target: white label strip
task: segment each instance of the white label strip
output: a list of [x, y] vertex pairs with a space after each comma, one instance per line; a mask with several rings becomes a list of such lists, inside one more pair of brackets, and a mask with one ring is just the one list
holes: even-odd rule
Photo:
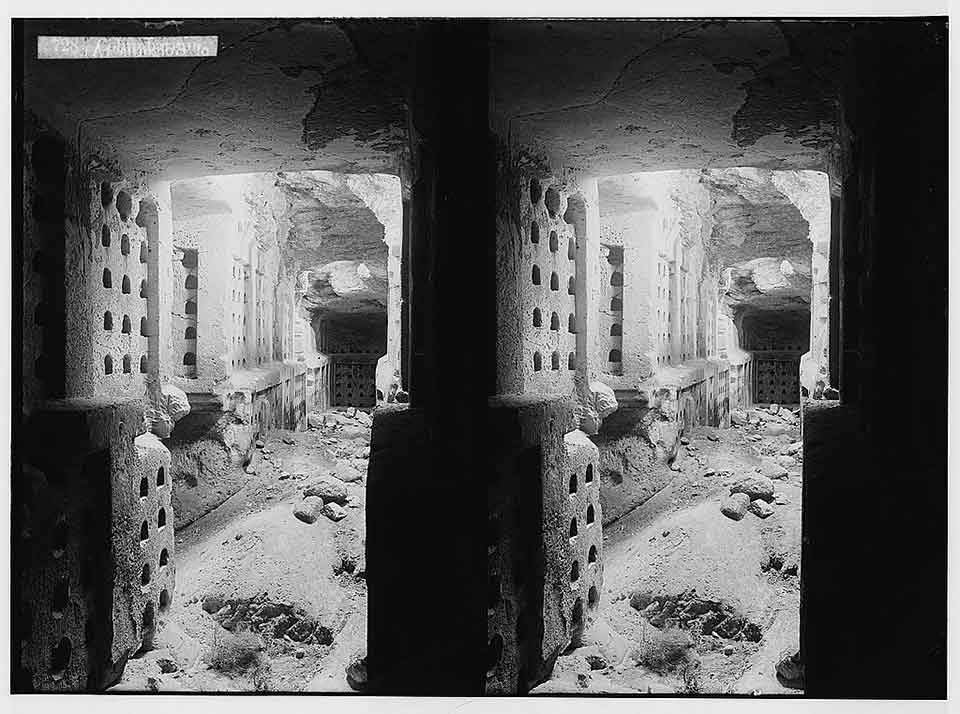
[[75, 36], [38, 36], [37, 43], [38, 59], [90, 59], [145, 58], [205, 57], [217, 56], [218, 36], [137, 36], [119, 37]]

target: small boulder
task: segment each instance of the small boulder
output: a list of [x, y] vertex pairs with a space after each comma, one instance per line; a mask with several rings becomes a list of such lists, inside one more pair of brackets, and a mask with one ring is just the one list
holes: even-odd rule
[[791, 429], [790, 426], [783, 424], [768, 424], [764, 432], [769, 436], [778, 436], [789, 433]]
[[322, 514], [332, 521], [336, 522], [346, 518], [347, 514], [346, 510], [340, 505], [336, 503], [327, 503], [322, 508]]
[[258, 439], [255, 443], [256, 448], [260, 449], [264, 449], [265, 447], [265, 443], [262, 439]]
[[331, 475], [335, 478], [343, 482], [349, 483], [358, 481], [363, 478], [363, 474], [359, 471], [347, 460], [338, 459], [335, 468]]
[[299, 504], [295, 507], [293, 512], [295, 517], [299, 520], [305, 523], [310, 524], [314, 523], [321, 514], [324, 513], [325, 505], [322, 499], [316, 496], [308, 496]]
[[770, 413], [775, 415], [779, 413], [781, 409], [780, 405], [777, 403], [771, 403], [768, 408], [768, 410]]
[[737, 521], [741, 520], [745, 515], [750, 504], [750, 500], [749, 496], [743, 493], [735, 493], [725, 499], [721, 506], [721, 513], [731, 519]]
[[716, 434], [712, 432], [711, 432], [706, 435], [707, 439], [712, 442], [719, 442], [720, 440], [719, 436]]
[[594, 402], [593, 406], [599, 419], [603, 419], [616, 411], [619, 405], [612, 388], [600, 381], [590, 381], [589, 386]]
[[162, 404], [166, 412], [174, 423], [190, 413], [191, 409], [186, 393], [179, 388], [171, 384], [165, 384], [161, 386]]
[[789, 648], [782, 651], [779, 657], [776, 665], [776, 669], [778, 676], [783, 684], [792, 688], [796, 688], [800, 689], [804, 688], [804, 668], [800, 656], [799, 648]]
[[346, 678], [350, 687], [356, 691], [362, 691], [367, 686], [367, 669], [366, 656], [356, 658], [346, 667]]
[[[775, 461], [785, 469], [789, 468], [796, 465], [796, 460], [793, 456], [787, 455], [781, 455], [777, 457], [776, 456]], [[772, 475], [771, 478], [775, 478]], [[785, 478], [786, 476], [782, 477]]]
[[740, 426], [744, 425], [749, 423], [748, 417], [746, 413], [741, 410], [735, 410], [730, 412], [730, 420], [732, 424]]
[[737, 480], [730, 486], [730, 494], [745, 494], [748, 498], [748, 503], [753, 500], [760, 499], [769, 502], [773, 500], [775, 488], [773, 483], [770, 479], [763, 476], [754, 476], [753, 475], [743, 477]]
[[320, 498], [326, 503], [336, 503], [341, 505], [345, 505], [348, 499], [348, 495], [347, 490], [343, 482], [332, 477], [324, 476], [312, 481], [303, 489], [304, 497], [316, 496]]
[[318, 429], [324, 426], [324, 414], [314, 412], [307, 415], [307, 423], [310, 428]]
[[774, 510], [772, 506], [765, 501], [758, 499], [751, 501], [749, 508], [749, 511], [763, 520], [773, 514]]
[[787, 469], [780, 463], [776, 460], [768, 458], [764, 458], [761, 462], [759, 473], [764, 477], [768, 479], [781, 480], [786, 479], [788, 474]]

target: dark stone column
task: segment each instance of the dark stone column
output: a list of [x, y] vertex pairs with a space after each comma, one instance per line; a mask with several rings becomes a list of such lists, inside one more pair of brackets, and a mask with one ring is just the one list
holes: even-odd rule
[[802, 587], [807, 694], [812, 697], [937, 698], [946, 697], [946, 395], [947, 177], [946, 28], [944, 20], [905, 20], [857, 25], [842, 107], [853, 142], [843, 196], [841, 323], [841, 405], [828, 415], [805, 410], [804, 541]]
[[486, 666], [485, 549], [486, 465], [492, 445], [486, 438], [486, 400], [492, 390], [494, 305], [493, 161], [488, 124], [488, 33], [486, 21], [424, 21], [416, 26], [410, 92], [413, 175], [409, 240], [411, 406], [380, 410], [375, 414], [367, 488], [368, 666], [371, 689], [379, 693], [473, 695], [483, 693]]

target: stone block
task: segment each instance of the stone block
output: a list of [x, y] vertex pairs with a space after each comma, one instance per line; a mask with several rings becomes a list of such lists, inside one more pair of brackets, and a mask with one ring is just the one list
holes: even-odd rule
[[153, 434], [143, 434], [145, 404], [138, 402], [111, 403], [105, 400], [73, 400], [47, 403], [35, 412], [25, 426], [22, 459], [14, 473], [13, 549], [14, 653], [12, 690], [18, 691], [69, 692], [101, 690], [118, 681], [127, 658], [152, 642], [157, 620], [171, 603], [174, 583], [173, 515], [170, 504], [169, 452]]

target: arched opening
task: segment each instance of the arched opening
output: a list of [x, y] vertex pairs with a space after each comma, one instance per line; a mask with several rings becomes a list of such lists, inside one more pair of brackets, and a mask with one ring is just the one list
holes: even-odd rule
[[113, 373], [113, 362], [112, 358], [109, 354], [104, 357], [104, 374], [109, 375]]
[[108, 225], [104, 224], [101, 230], [101, 243], [103, 247], [110, 247], [111, 243], [111, 233], [110, 229]]
[[546, 190], [544, 197], [544, 202], [549, 214], [550, 218], [556, 218], [559, 211], [561, 200], [559, 192], [552, 186]]
[[132, 200], [129, 194], [124, 190], [117, 192], [116, 203], [117, 210], [122, 220], [125, 221], [129, 220], [132, 209]]
[[622, 362], [622, 358], [621, 351], [617, 349], [611, 349], [608, 354], [608, 362], [617, 363]]
[[158, 522], [158, 530], [164, 528], [166, 524], [166, 515], [165, 510], [162, 506], [158, 511], [157, 524]]
[[588, 526], [594, 523], [595, 517], [595, 511], [594, 507], [591, 503], [587, 508], [586, 515], [586, 521]]
[[533, 313], [533, 327], [542, 327], [542, 317], [541, 312], [539, 308], [534, 308]]
[[184, 333], [184, 339], [189, 340], [195, 340], [197, 337], [196, 327], [192, 326], [186, 326]]
[[549, 247], [550, 251], [554, 253], [558, 252], [559, 248], [559, 241], [557, 232], [555, 230], [551, 230], [549, 236]]
[[560, 370], [560, 355], [559, 351], [554, 351], [551, 356], [551, 368], [554, 370]]
[[538, 223], [535, 221], [530, 224], [530, 242], [533, 244], [538, 244], [540, 239], [540, 231]]
[[186, 278], [184, 286], [186, 290], [194, 290], [198, 289], [198, 285], [197, 276], [193, 274], [189, 274]]
[[533, 285], [541, 285], [541, 276], [539, 267], [537, 265], [533, 265], [532, 269], [531, 278]]
[[123, 356], [123, 372], [128, 374], [132, 372], [132, 362], [131, 355], [127, 354]]
[[612, 323], [610, 330], [610, 336], [622, 336], [622, 325], [619, 323]]
[[112, 277], [111, 272], [108, 268], [104, 268], [102, 275], [102, 284], [104, 288], [112, 288]]
[[576, 355], [573, 351], [568, 354], [568, 370], [576, 370]]
[[542, 197], [542, 189], [540, 181], [536, 178], [530, 178], [530, 201], [532, 205], [537, 205], [540, 201]]
[[130, 251], [130, 240], [128, 234], [123, 234], [121, 238], [121, 255], [125, 256], [129, 255]]
[[569, 537], [574, 538], [578, 536], [578, 524], [576, 518], [572, 518], [570, 522], [569, 527]]
[[536, 351], [533, 356], [533, 367], [534, 371], [542, 371], [542, 358], [540, 352]]
[[130, 319], [128, 315], [123, 315], [122, 322], [122, 327], [121, 332], [124, 334], [131, 334], [131, 323]]
[[124, 275], [122, 279], [122, 283], [121, 288], [123, 294], [130, 294], [131, 290], [131, 283], [128, 275]]
[[568, 332], [571, 334], [576, 334], [577, 330], [576, 329], [576, 317], [575, 313], [570, 313], [568, 316]]
[[552, 272], [550, 280], [550, 289], [553, 291], [559, 291], [559, 278], [556, 272]]
[[569, 482], [569, 494], [576, 494], [578, 489], [578, 477], [576, 473], [572, 473], [570, 477]]
[[551, 315], [551, 320], [550, 329], [554, 331], [559, 331], [560, 325], [560, 319], [558, 313], [554, 312]]
[[104, 314], [103, 323], [103, 329], [106, 331], [111, 331], [113, 328], [113, 320], [112, 315], [110, 311], [106, 311]]
[[183, 365], [188, 366], [196, 366], [196, 355], [192, 352], [186, 352], [183, 356]]

